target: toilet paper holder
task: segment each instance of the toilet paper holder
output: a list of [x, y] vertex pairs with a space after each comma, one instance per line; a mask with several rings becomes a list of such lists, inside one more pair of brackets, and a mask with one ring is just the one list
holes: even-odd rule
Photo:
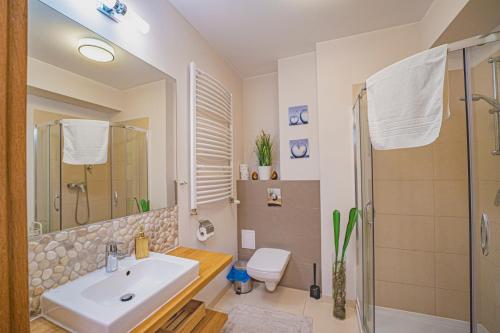
[[215, 229], [213, 223], [208, 220], [199, 220], [198, 223], [199, 223], [197, 232], [197, 236], [198, 240], [203, 242], [207, 240], [214, 235]]

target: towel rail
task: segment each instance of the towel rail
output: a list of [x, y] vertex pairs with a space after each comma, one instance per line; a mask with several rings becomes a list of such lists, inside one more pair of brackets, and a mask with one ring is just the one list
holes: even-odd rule
[[230, 203], [234, 193], [233, 162], [232, 95], [218, 80], [198, 68], [195, 64], [190, 63], [190, 97], [191, 163], [190, 171], [191, 177], [191, 196], [190, 203], [192, 214], [196, 214], [199, 206], [226, 200]]

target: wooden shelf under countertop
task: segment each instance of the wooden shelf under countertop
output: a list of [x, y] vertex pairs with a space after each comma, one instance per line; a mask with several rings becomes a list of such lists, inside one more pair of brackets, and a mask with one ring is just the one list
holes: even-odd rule
[[[180, 310], [199, 292], [223, 270], [232, 262], [232, 256], [228, 254], [214, 252], [183, 247], [179, 247], [167, 252], [167, 254], [199, 261], [200, 265], [199, 270], [200, 277], [181, 292], [151, 315], [135, 328], [131, 332], [138, 333], [144, 333], [142, 332], [152, 333], [157, 331], [162, 326], [176, 313]], [[65, 333], [67, 331], [53, 324], [42, 318], [38, 318], [31, 322], [31, 333]]]

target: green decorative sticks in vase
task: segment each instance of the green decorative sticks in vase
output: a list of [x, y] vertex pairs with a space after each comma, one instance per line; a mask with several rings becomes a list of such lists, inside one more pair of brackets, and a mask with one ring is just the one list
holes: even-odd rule
[[346, 271], [345, 256], [352, 232], [356, 223], [358, 216], [358, 210], [355, 208], [351, 208], [349, 214], [349, 220], [346, 229], [344, 241], [342, 248], [342, 253], [339, 259], [340, 218], [340, 213], [337, 209], [333, 213], [334, 244], [335, 258], [333, 265], [333, 273], [332, 277], [333, 281], [333, 298], [334, 302], [333, 315], [337, 318], [342, 319], [346, 319]]

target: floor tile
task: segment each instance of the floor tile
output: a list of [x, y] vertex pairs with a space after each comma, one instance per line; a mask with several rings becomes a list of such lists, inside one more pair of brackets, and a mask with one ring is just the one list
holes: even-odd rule
[[327, 301], [317, 300], [308, 298], [306, 302], [304, 314], [306, 316], [313, 317], [313, 327], [314, 333], [329, 333], [333, 332], [350, 333], [358, 333], [358, 327], [356, 311], [353, 307], [347, 307], [347, 318], [344, 320], [339, 320], [333, 317], [333, 304]]
[[279, 286], [275, 292], [271, 293], [267, 292], [264, 285], [259, 283], [255, 283], [252, 292], [242, 295], [236, 295], [232, 289], [228, 289], [221, 299], [217, 303], [214, 307], [217, 310], [227, 312], [238, 303], [253, 305], [296, 314], [308, 316], [313, 319], [313, 333], [329, 333], [333, 332], [344, 333], [359, 333], [358, 329], [357, 318], [354, 308], [348, 307], [347, 320], [338, 320], [333, 317], [332, 313], [333, 303], [331, 297], [323, 297], [319, 300], [310, 299], [308, 291], [294, 289]]
[[268, 292], [263, 284], [256, 284], [253, 291], [247, 294], [242, 303], [270, 308], [291, 313], [302, 315], [304, 310], [305, 302], [308, 297], [308, 293], [305, 291], [283, 287], [279, 287], [272, 293]]

